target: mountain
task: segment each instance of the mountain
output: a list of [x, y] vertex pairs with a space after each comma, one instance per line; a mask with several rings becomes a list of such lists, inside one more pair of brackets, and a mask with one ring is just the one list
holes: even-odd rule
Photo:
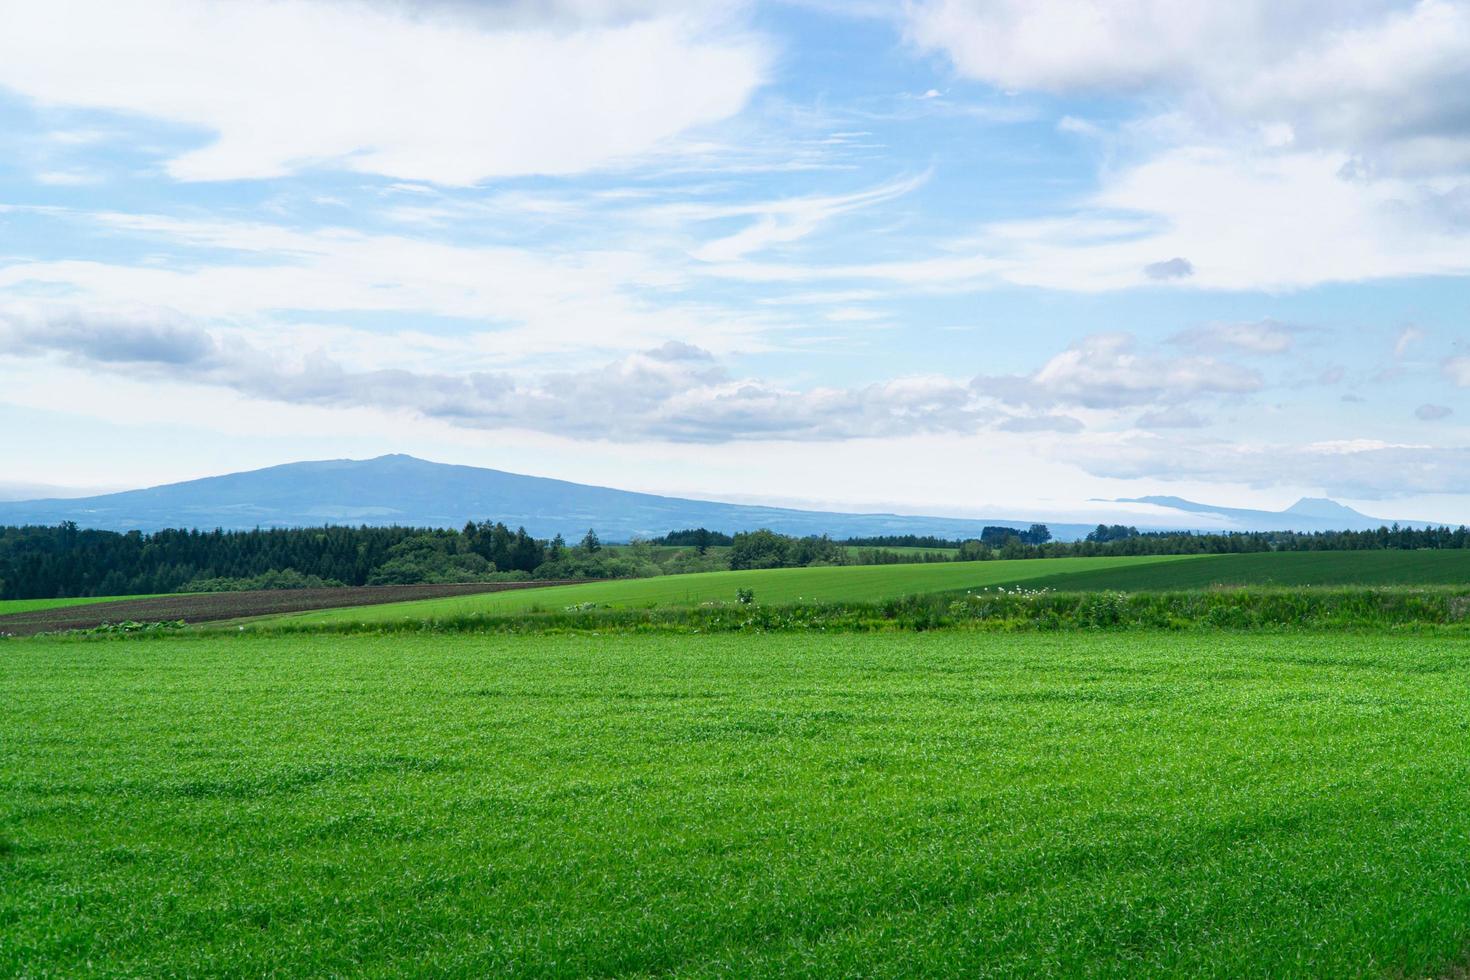
[[[404, 455], [389, 455], [373, 459], [302, 462], [136, 490], [85, 497], [0, 502], [0, 525], [75, 523], [85, 527], [113, 529], [300, 527], [327, 524], [352, 524], [460, 527], [468, 520], [500, 520], [513, 527], [523, 525], [536, 536], [578, 538], [591, 526], [608, 542], [702, 526], [728, 532], [764, 527], [790, 534], [828, 534], [839, 538], [885, 534], [932, 535], [950, 539], [977, 537], [985, 524], [1025, 528], [1028, 521], [828, 512], [712, 502], [639, 493], [468, 466], [435, 463]], [[1178, 513], [1177, 521], [1157, 512], [1136, 516], [1115, 514], [1107, 520], [1156, 529], [1296, 530], [1352, 530], [1376, 528], [1393, 521], [1371, 517], [1328, 499], [1305, 498], [1281, 512], [1220, 507], [1168, 496], [1150, 496], [1116, 501], [1151, 505]], [[1094, 524], [1048, 523], [1057, 539], [1074, 540], [1086, 534]], [[1398, 521], [1401, 526], [1424, 527], [1424, 522]]]
[[[1210, 524], [1221, 530], [1258, 531], [1294, 530], [1298, 531], [1369, 530], [1396, 523], [1403, 527], [1422, 528], [1432, 525], [1419, 521], [1393, 520], [1369, 516], [1344, 505], [1326, 498], [1303, 498], [1283, 511], [1274, 511], [1223, 507], [1200, 503], [1173, 496], [1147, 496], [1135, 498], [1118, 498], [1117, 503], [1143, 503], [1171, 509], [1180, 512], [1180, 523], [1171, 526], [1183, 529], [1199, 525], [1197, 519], [1192, 526], [1188, 515], [1209, 515], [1217, 519]], [[1167, 523], [1167, 519], [1152, 514], [1150, 522]]]
[[[143, 489], [82, 498], [0, 502], [0, 525], [74, 523], [84, 527], [114, 529], [301, 527], [326, 524], [352, 524], [460, 527], [468, 520], [500, 520], [513, 527], [523, 525], [535, 536], [578, 538], [592, 526], [603, 539], [613, 542], [700, 526], [728, 532], [764, 527], [790, 534], [828, 534], [838, 537], [896, 534], [933, 535], [948, 538], [978, 537], [985, 523], [1025, 528], [1030, 522], [873, 514], [847, 514], [711, 502], [624, 491], [475, 467], [434, 463], [404, 455], [389, 455], [373, 459], [303, 462]], [[1089, 525], [1064, 524], [1050, 528], [1058, 538], [1074, 539], [1088, 532]]]

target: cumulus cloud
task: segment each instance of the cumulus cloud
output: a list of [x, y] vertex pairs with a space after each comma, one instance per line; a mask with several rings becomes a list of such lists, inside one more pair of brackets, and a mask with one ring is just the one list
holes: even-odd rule
[[1202, 398], [1247, 394], [1262, 386], [1258, 374], [1216, 358], [1140, 352], [1133, 337], [1120, 333], [1089, 337], [1055, 356], [1029, 375], [979, 376], [967, 382], [944, 376], [908, 376], [856, 387], [818, 386], [800, 389], [756, 377], [737, 377], [709, 349], [672, 340], [588, 368], [546, 372], [430, 368], [400, 356], [350, 361], [341, 352], [361, 349], [366, 337], [321, 335], [334, 344], [314, 344], [306, 334], [287, 346], [263, 347], [250, 331], [201, 327], [172, 310], [33, 307], [0, 312], [0, 349], [14, 357], [52, 357], [85, 369], [123, 371], [135, 377], [216, 386], [267, 401], [333, 408], [368, 408], [404, 412], [466, 428], [518, 428], [583, 439], [712, 442], [763, 440], [826, 440], [982, 431], [1076, 433], [1085, 427], [1066, 407], [1111, 411], [1137, 405], [1156, 408], [1141, 421], [1156, 428], [1199, 424], [1184, 404]]
[[945, 53], [960, 73], [1009, 89], [1038, 89], [1061, 93], [1153, 94], [1173, 99], [1200, 119], [1222, 116], [1261, 128], [1271, 144], [1332, 147], [1375, 156], [1396, 167], [1463, 166], [1470, 158], [1465, 122], [1470, 95], [1470, 6], [1460, 0], [1344, 0], [1326, 5], [1308, 0], [1240, 0], [1231, 4], [1200, 0], [924, 0], [911, 6], [907, 30], [920, 47]]
[[169, 160], [168, 173], [186, 181], [276, 177], [319, 165], [458, 186], [510, 175], [579, 173], [647, 152], [689, 129], [735, 115], [765, 77], [769, 55], [760, 39], [727, 24], [718, 32], [706, 30], [698, 18], [661, 4], [559, 3], [541, 20], [530, 19], [535, 5], [514, 3], [500, 13], [524, 15], [513, 25], [488, 23], [486, 11], [450, 3], [423, 6], [302, 0], [289, 3], [214, 3], [207, 0], [153, 0], [124, 4], [101, 0], [0, 0], [0, 84], [46, 105], [112, 110], [189, 126], [214, 134], [211, 142]]
[[42, 320], [0, 317], [0, 347], [14, 355], [38, 354], [53, 351], [73, 352], [79, 359], [106, 364], [145, 364], [181, 367], [203, 363], [217, 352], [216, 343], [208, 333], [175, 317], [160, 316], [156, 311], [121, 311], [99, 317], [65, 313]]
[[1436, 404], [1426, 403], [1419, 406], [1414, 413], [1415, 417], [1424, 421], [1436, 421], [1444, 418], [1454, 413], [1451, 408]]
[[[1469, 271], [1470, 175], [1470, 0], [1346, 0], [1326, 5], [1310, 0], [919, 0], [907, 9], [908, 37], [922, 49], [943, 53], [959, 74], [1011, 91], [1043, 90], [1070, 95], [1120, 95], [1134, 99], [1139, 116], [1107, 129], [1112, 163], [1102, 175], [1102, 189], [1073, 214], [988, 228], [980, 237], [990, 262], [967, 273], [1055, 288], [1106, 289], [1166, 281], [1207, 289], [1295, 289], [1323, 283], [1422, 275], [1459, 275]], [[1133, 229], [1102, 238], [1095, 228], [1101, 218], [1133, 219]]]
[[668, 342], [591, 369], [545, 373], [472, 371], [457, 373], [402, 369], [354, 369], [324, 351], [310, 351], [289, 361], [238, 338], [224, 337], [159, 316], [65, 313], [41, 317], [0, 316], [0, 349], [14, 356], [51, 355], [77, 366], [125, 370], [132, 376], [223, 387], [254, 398], [301, 405], [405, 412], [467, 428], [533, 430], [574, 438], [619, 441], [725, 442], [740, 440], [833, 440], [943, 432], [974, 432], [997, 416], [966, 384], [942, 377], [905, 377], [854, 388], [817, 387], [801, 391], [760, 379], [733, 377], [709, 351], [683, 342]]
[[1041, 407], [1073, 405], [1097, 409], [1110, 409], [1153, 404], [1180, 402], [1207, 395], [1238, 395], [1258, 391], [1264, 384], [1259, 373], [1215, 358], [1198, 356], [1170, 357], [1138, 352], [1136, 338], [1123, 332], [1088, 336], [1051, 358], [1034, 374], [1023, 377], [979, 378], [976, 387], [1010, 402]]

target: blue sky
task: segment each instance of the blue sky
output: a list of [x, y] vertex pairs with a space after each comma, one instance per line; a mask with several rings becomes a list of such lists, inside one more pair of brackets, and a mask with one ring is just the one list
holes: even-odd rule
[[1209, 3], [1177, 0], [917, 0], [911, 3], [389, 0], [0, 2], [0, 485], [137, 486], [287, 461], [396, 452], [636, 489], [744, 500], [1019, 516], [1129, 516], [1097, 500], [1168, 493], [1232, 505], [1282, 507], [1302, 495], [1333, 495], [1375, 514], [1462, 522], [1470, 517], [1470, 1]]

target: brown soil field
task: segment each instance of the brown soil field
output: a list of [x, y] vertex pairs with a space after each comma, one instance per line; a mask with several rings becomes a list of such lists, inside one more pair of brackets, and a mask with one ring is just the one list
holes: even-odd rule
[[92, 628], [107, 623], [134, 622], [164, 622], [181, 620], [191, 624], [276, 614], [485, 593], [568, 584], [561, 581], [535, 581], [527, 582], [375, 586], [229, 592], [168, 596], [133, 600], [127, 600], [0, 615], [0, 635], [24, 636], [47, 632]]

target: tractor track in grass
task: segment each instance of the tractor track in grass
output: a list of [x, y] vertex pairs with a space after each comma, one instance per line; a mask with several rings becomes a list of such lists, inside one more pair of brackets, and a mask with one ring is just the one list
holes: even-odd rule
[[187, 594], [125, 600], [0, 615], [0, 635], [27, 636], [39, 633], [92, 628], [106, 623], [183, 621], [192, 624], [277, 614], [459, 596], [570, 584], [564, 581], [531, 581], [519, 582], [342, 587]]

